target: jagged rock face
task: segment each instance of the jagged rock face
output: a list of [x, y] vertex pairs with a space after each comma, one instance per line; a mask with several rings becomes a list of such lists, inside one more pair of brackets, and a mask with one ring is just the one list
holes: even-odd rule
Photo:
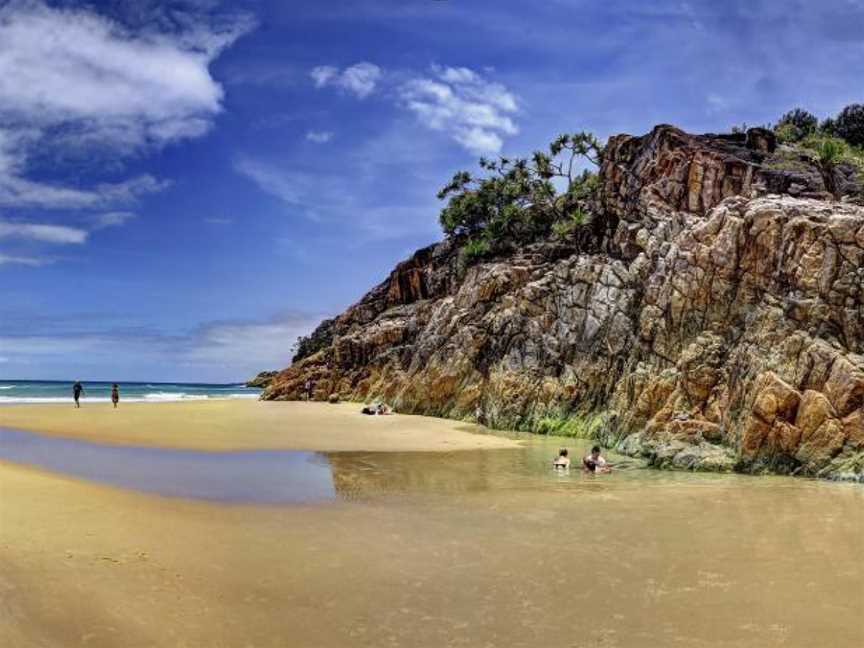
[[277, 375], [279, 371], [262, 371], [245, 383], [247, 387], [264, 388], [268, 387], [272, 381]]
[[857, 479], [864, 475], [864, 208], [831, 200], [764, 194], [772, 181], [775, 189], [830, 198], [817, 184], [802, 193], [760, 165], [772, 154], [773, 140], [758, 130], [740, 141], [688, 135], [670, 127], [660, 127], [644, 138], [617, 137], [611, 140], [602, 170], [602, 215], [615, 233], [602, 243], [607, 253], [587, 254], [544, 240], [504, 257], [463, 269], [453, 241], [423, 249], [327, 327], [328, 345], [280, 373], [265, 392], [266, 399], [298, 399], [308, 377], [314, 381], [316, 399], [335, 393], [358, 400], [384, 398], [402, 411], [477, 420], [494, 427], [552, 431], [562, 424], [662, 466], [710, 469], [768, 470]]

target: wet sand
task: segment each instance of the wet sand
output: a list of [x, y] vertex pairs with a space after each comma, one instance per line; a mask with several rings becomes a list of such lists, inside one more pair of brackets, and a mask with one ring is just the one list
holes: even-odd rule
[[361, 405], [352, 403], [261, 402], [252, 400], [215, 400], [177, 403], [124, 403], [116, 410], [106, 403], [89, 404], [84, 402], [80, 409], [65, 405], [22, 405], [0, 408], [0, 426], [102, 443], [179, 448], [218, 451], [252, 449], [285, 449], [327, 451], [439, 451], [518, 447], [517, 442], [497, 436], [472, 433], [484, 431], [480, 427], [444, 419], [406, 415], [368, 416], [360, 414]]
[[[682, 646], [701, 648], [858, 647], [864, 639], [864, 492], [860, 486], [791, 479], [621, 470], [606, 476], [553, 472], [548, 465], [560, 440], [533, 438], [525, 447], [497, 437], [466, 434], [459, 424], [415, 417], [364, 417], [352, 406], [232, 402], [126, 406], [123, 410], [15, 407], [2, 410], [2, 426], [29, 428], [45, 425], [50, 433], [95, 441], [227, 450], [238, 448], [363, 449], [319, 456], [331, 472], [334, 498], [314, 504], [236, 504], [151, 495], [0, 461], [0, 645], [33, 648], [84, 646], [95, 648], [166, 647], [202, 648], [367, 647], [609, 647]], [[232, 459], [231, 453], [206, 453], [215, 468]], [[569, 441], [575, 457], [590, 443]], [[474, 442], [508, 447], [469, 449]], [[415, 452], [443, 448], [460, 452]], [[290, 425], [278, 420], [290, 412]], [[378, 448], [411, 452], [374, 452]]]
[[[506, 482], [496, 450], [490, 458], [448, 469], [446, 484], [485, 471], [498, 482], [442, 492], [434, 481], [418, 485], [410, 472], [394, 473], [386, 462], [376, 466], [373, 456], [339, 455], [333, 478], [363, 490], [365, 475], [387, 483], [387, 494], [315, 506], [236, 506], [148, 496], [0, 463], [0, 602], [0, 646], [126, 648], [130, 646], [239, 647], [280, 647], [605, 646], [771, 647], [859, 646], [864, 635], [863, 499], [860, 487], [788, 480], [645, 473], [616, 481], [575, 474], [553, 479], [544, 490], [516, 488]], [[414, 454], [415, 468], [433, 472], [438, 456]]]

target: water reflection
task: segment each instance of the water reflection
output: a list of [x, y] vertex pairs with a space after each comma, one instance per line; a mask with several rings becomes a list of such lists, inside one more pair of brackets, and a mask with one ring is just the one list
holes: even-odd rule
[[0, 428], [0, 459], [31, 465], [76, 477], [164, 496], [236, 502], [293, 503], [327, 500], [336, 497], [326, 456], [318, 453], [294, 451], [243, 451], [220, 453], [176, 449], [107, 445], [39, 435], [29, 432]]
[[[222, 501], [273, 504], [309, 503], [336, 500], [360, 501], [383, 497], [424, 495], [437, 496], [492, 492], [532, 497], [540, 493], [553, 494], [605, 493], [611, 495], [618, 491], [680, 485], [694, 490], [700, 486], [748, 483], [748, 488], [794, 486], [794, 493], [801, 493], [800, 480], [743, 476], [661, 472], [642, 468], [636, 461], [613, 457], [620, 465], [611, 475], [585, 474], [577, 466], [567, 471], [552, 470], [551, 461], [557, 451], [557, 440], [536, 439], [524, 448], [449, 452], [419, 452], [379, 453], [363, 452], [322, 453], [282, 450], [216, 452], [100, 444], [0, 428], [0, 458], [102, 483], [165, 496]], [[587, 441], [572, 446], [574, 458], [587, 451]], [[719, 497], [724, 498], [746, 492], [734, 489]], [[703, 503], [710, 508], [710, 497]]]

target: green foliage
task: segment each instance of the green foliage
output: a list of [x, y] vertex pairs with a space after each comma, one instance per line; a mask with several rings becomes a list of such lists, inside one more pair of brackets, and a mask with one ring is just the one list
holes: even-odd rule
[[812, 153], [819, 163], [824, 167], [832, 166], [842, 162], [846, 162], [858, 167], [859, 171], [864, 171], [864, 150], [852, 146], [842, 138], [824, 134], [814, 134], [804, 139], [800, 144], [802, 148]]
[[605, 419], [604, 414], [600, 412], [583, 415], [573, 415], [561, 417], [553, 416], [544, 416], [535, 422], [533, 432], [547, 435], [588, 439], [595, 439], [602, 428]]
[[489, 254], [491, 250], [491, 245], [488, 239], [482, 236], [478, 238], [469, 239], [462, 248], [462, 253], [467, 261], [472, 261], [485, 256]]
[[552, 223], [552, 231], [561, 238], [565, 238], [574, 232], [586, 222], [587, 218], [585, 211], [578, 207], [567, 218]]
[[466, 171], [459, 171], [438, 193], [439, 199], [448, 199], [448, 204], [441, 210], [440, 221], [446, 236], [467, 236], [470, 249], [465, 255], [475, 258], [490, 253], [501, 241], [510, 240], [521, 241], [533, 239], [548, 232], [556, 222], [572, 220], [574, 214], [592, 197], [597, 185], [596, 175], [587, 171], [578, 171], [579, 161], [583, 159], [597, 166], [602, 162], [603, 145], [591, 133], [580, 132], [558, 136], [548, 147], [548, 151], [536, 151], [528, 158], [481, 159], [479, 164], [484, 174], [477, 177]]
[[801, 141], [806, 137], [816, 132], [818, 127], [818, 118], [814, 115], [799, 107], [784, 114], [780, 119], [774, 129], [776, 135], [779, 141], [786, 143], [792, 143]]
[[843, 139], [852, 146], [857, 147], [864, 147], [864, 104], [852, 104], [845, 107], [830, 124], [832, 134]]

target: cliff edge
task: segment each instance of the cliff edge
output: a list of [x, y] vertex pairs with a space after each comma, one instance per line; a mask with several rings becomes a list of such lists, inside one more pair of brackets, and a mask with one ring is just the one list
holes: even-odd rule
[[692, 135], [662, 124], [643, 137], [615, 136], [607, 144], [599, 176], [598, 203], [588, 234], [572, 240], [553, 235], [475, 264], [467, 264], [454, 238], [418, 251], [347, 311], [318, 328], [291, 366], [273, 377], [262, 398], [280, 400], [300, 398], [306, 379], [314, 380], [315, 398], [383, 399], [405, 412], [474, 420], [493, 427], [589, 436], [628, 454], [644, 456], [657, 466], [715, 470], [766, 471], [864, 481], [864, 209], [849, 198], [861, 194], [860, 176], [842, 164], [828, 168], [776, 145], [772, 132], [757, 128], [740, 135]]

